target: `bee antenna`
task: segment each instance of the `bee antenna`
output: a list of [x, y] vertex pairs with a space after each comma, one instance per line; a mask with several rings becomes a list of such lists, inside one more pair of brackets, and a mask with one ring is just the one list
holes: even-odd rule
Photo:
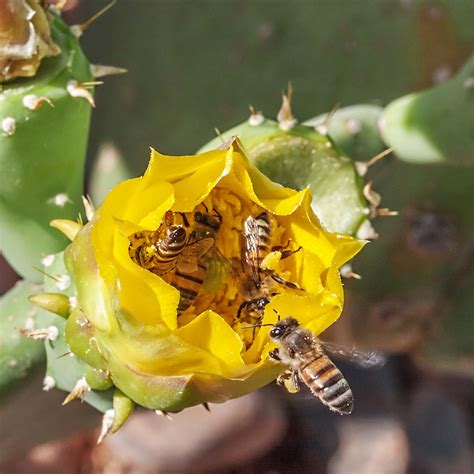
[[273, 324], [254, 324], [256, 325], [246, 326], [242, 327], [242, 329], [247, 329], [259, 327], [268, 326], [273, 326]]
[[275, 309], [273, 309], [273, 310], [277, 316], [278, 318], [278, 323], [281, 319], [281, 316], [279, 312]]

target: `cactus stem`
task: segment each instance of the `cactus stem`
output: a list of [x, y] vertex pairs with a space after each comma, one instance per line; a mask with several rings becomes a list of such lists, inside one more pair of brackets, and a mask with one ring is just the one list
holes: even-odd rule
[[36, 329], [20, 328], [17, 329], [19, 333], [28, 338], [37, 341], [52, 341], [56, 340], [59, 335], [59, 331], [57, 327], [52, 325], [47, 328]]
[[264, 121], [265, 119], [261, 111], [256, 111], [256, 110], [251, 104], [249, 107], [250, 113], [249, 120], [248, 118], [248, 123], [252, 126], [257, 126], [261, 125]]
[[355, 162], [355, 167], [357, 172], [360, 176], [364, 176], [367, 172], [369, 167], [383, 158], [387, 156], [393, 152], [394, 148], [393, 147], [389, 147], [376, 155], [367, 161], [359, 161]]
[[83, 23], [78, 25], [74, 25], [70, 27], [71, 32], [78, 38], [83, 34], [86, 29], [111, 8], [115, 5], [116, 1], [114, 0], [107, 5], [96, 13], [90, 18]]
[[348, 263], [348, 264], [343, 265], [340, 269], [340, 276], [347, 279], [352, 278], [360, 280], [362, 277], [358, 274], [352, 271], [352, 265]]
[[284, 131], [289, 131], [297, 124], [297, 120], [295, 118], [292, 113], [292, 109], [291, 105], [293, 90], [290, 82], [288, 85], [287, 93], [282, 95], [282, 104], [280, 109], [277, 115], [277, 119], [278, 123], [280, 129]]
[[50, 222], [50, 226], [57, 229], [65, 235], [69, 240], [73, 241], [79, 231], [83, 227], [79, 223], [70, 220], [62, 219], [55, 219]]
[[67, 319], [72, 309], [70, 298], [65, 295], [61, 293], [43, 293], [39, 294], [30, 295], [28, 299], [31, 303], [36, 305], [51, 312]]
[[73, 97], [78, 98], [83, 98], [87, 100], [92, 107], [95, 107], [95, 102], [91, 93], [87, 88], [82, 86], [81, 84], [74, 80], [70, 80], [66, 87], [67, 92]]
[[44, 96], [39, 96], [39, 97], [34, 94], [29, 94], [25, 96], [24, 95], [23, 102], [22, 100], [24, 106], [29, 109], [34, 111], [39, 110], [44, 103], [46, 103], [50, 106], [54, 108], [54, 104], [52, 102], [48, 97]]
[[89, 222], [90, 221], [91, 221], [94, 215], [95, 210], [91, 199], [89, 195], [85, 196], [82, 196], [82, 200], [86, 216]]
[[8, 136], [10, 136], [14, 134], [16, 130], [16, 122], [14, 118], [10, 117], [5, 117], [2, 121], [1, 125], [2, 127], [3, 132]]
[[86, 381], [85, 377], [81, 377], [76, 383], [73, 389], [67, 396], [62, 403], [63, 406], [78, 398], [83, 401], [85, 397], [90, 390], [90, 387]]
[[172, 417], [171, 416], [167, 411], [159, 410], [155, 410], [155, 413], [158, 415], [163, 416], [169, 420], [172, 421]]
[[56, 382], [54, 378], [51, 376], [48, 375], [44, 377], [43, 382], [43, 391], [49, 392], [47, 391], [49, 391], [56, 386]]
[[101, 430], [99, 436], [97, 440], [97, 444], [101, 444], [102, 442], [105, 438], [111, 431], [114, 423], [115, 417], [115, 413], [114, 409], [108, 409], [104, 414], [102, 418]]
[[125, 68], [117, 67], [115, 66], [95, 64], [91, 64], [90, 69], [92, 74], [96, 79], [99, 78], [111, 75], [123, 74], [129, 71]]
[[209, 412], [211, 412], [211, 410], [208, 403], [207, 402], [203, 402], [205, 403], [202, 403], [202, 406]]

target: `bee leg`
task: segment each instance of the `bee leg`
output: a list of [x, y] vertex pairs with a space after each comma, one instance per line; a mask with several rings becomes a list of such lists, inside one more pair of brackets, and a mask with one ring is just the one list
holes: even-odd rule
[[244, 301], [239, 307], [237, 313], [237, 319], [240, 319], [242, 312], [245, 309], [249, 306], [249, 302], [248, 301]]
[[297, 370], [293, 370], [292, 375], [292, 382], [296, 391], [299, 391], [300, 389], [300, 383], [301, 381], [299, 373]]
[[289, 245], [290, 247], [291, 240], [287, 240], [289, 241], [285, 244], [287, 245], [279, 246], [273, 246], [271, 250], [274, 251], [280, 251], [282, 255], [281, 256], [280, 260], [283, 260], [300, 251], [302, 249], [301, 245], [298, 249], [294, 250], [288, 250]]
[[284, 387], [286, 386], [286, 382], [292, 378], [293, 372], [291, 369], [287, 369], [289, 370], [286, 370], [279, 375], [276, 380], [277, 384]]
[[289, 288], [294, 289], [301, 290], [301, 288], [296, 284], [283, 279], [283, 278], [278, 275], [274, 273], [272, 275], [271, 273], [271, 278], [278, 283], [283, 285]]
[[275, 349], [271, 351], [270, 351], [268, 355], [271, 360], [277, 361], [281, 361], [281, 359], [279, 355], [279, 351], [278, 348]]

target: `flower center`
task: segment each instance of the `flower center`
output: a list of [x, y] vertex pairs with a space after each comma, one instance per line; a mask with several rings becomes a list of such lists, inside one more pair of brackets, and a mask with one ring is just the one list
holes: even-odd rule
[[[298, 286], [292, 279], [290, 267], [287, 263], [298, 249], [295, 243], [291, 241], [285, 228], [279, 221], [278, 216], [272, 215], [249, 200], [244, 201], [227, 189], [216, 187], [191, 213], [168, 213], [159, 229], [138, 232], [129, 236], [130, 244], [129, 250], [130, 256], [135, 263], [159, 276], [179, 291], [178, 326], [185, 325], [204, 311], [211, 309], [225, 319], [243, 339], [247, 347], [251, 344], [258, 329], [244, 329], [245, 326], [258, 324], [262, 318], [265, 307], [275, 295], [284, 291], [298, 291]], [[177, 229], [186, 231], [177, 233]]]

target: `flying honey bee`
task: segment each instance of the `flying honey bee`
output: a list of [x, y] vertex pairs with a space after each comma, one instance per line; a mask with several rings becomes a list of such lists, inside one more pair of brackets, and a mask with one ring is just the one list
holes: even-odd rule
[[300, 289], [297, 285], [285, 280], [271, 270], [262, 270], [261, 263], [270, 252], [277, 250], [281, 251], [281, 260], [289, 257], [300, 250], [285, 250], [280, 246], [271, 246], [273, 231], [272, 223], [268, 214], [265, 210], [255, 217], [250, 215], [244, 222], [241, 237], [241, 260], [242, 274], [241, 283], [244, 296], [244, 301], [240, 306], [237, 313], [237, 319], [241, 318], [243, 311], [252, 319], [261, 320], [266, 305], [270, 302], [270, 298], [276, 295], [275, 282], [292, 289]]
[[349, 357], [353, 361], [365, 367], [370, 367], [384, 364], [384, 358], [378, 353], [366, 353], [354, 350], [349, 351], [321, 341], [308, 330], [302, 328], [296, 319], [292, 317], [287, 317], [273, 324], [269, 334], [270, 338], [280, 346], [268, 354], [271, 359], [288, 365], [290, 369], [282, 373], [276, 381], [281, 385], [286, 385], [286, 381], [291, 381], [295, 391], [299, 391], [301, 382], [303, 382], [319, 400], [331, 410], [342, 415], [351, 413], [353, 408], [353, 396], [351, 388], [341, 372], [325, 352], [332, 352], [341, 356]]
[[197, 239], [193, 232], [188, 232], [184, 225], [174, 225], [174, 213], [169, 210], [159, 228], [155, 231], [143, 230], [130, 235], [129, 255], [133, 261], [143, 268], [159, 275], [163, 275], [177, 269], [182, 272], [192, 273], [198, 269], [198, 259], [208, 252], [215, 242], [211, 236]]

